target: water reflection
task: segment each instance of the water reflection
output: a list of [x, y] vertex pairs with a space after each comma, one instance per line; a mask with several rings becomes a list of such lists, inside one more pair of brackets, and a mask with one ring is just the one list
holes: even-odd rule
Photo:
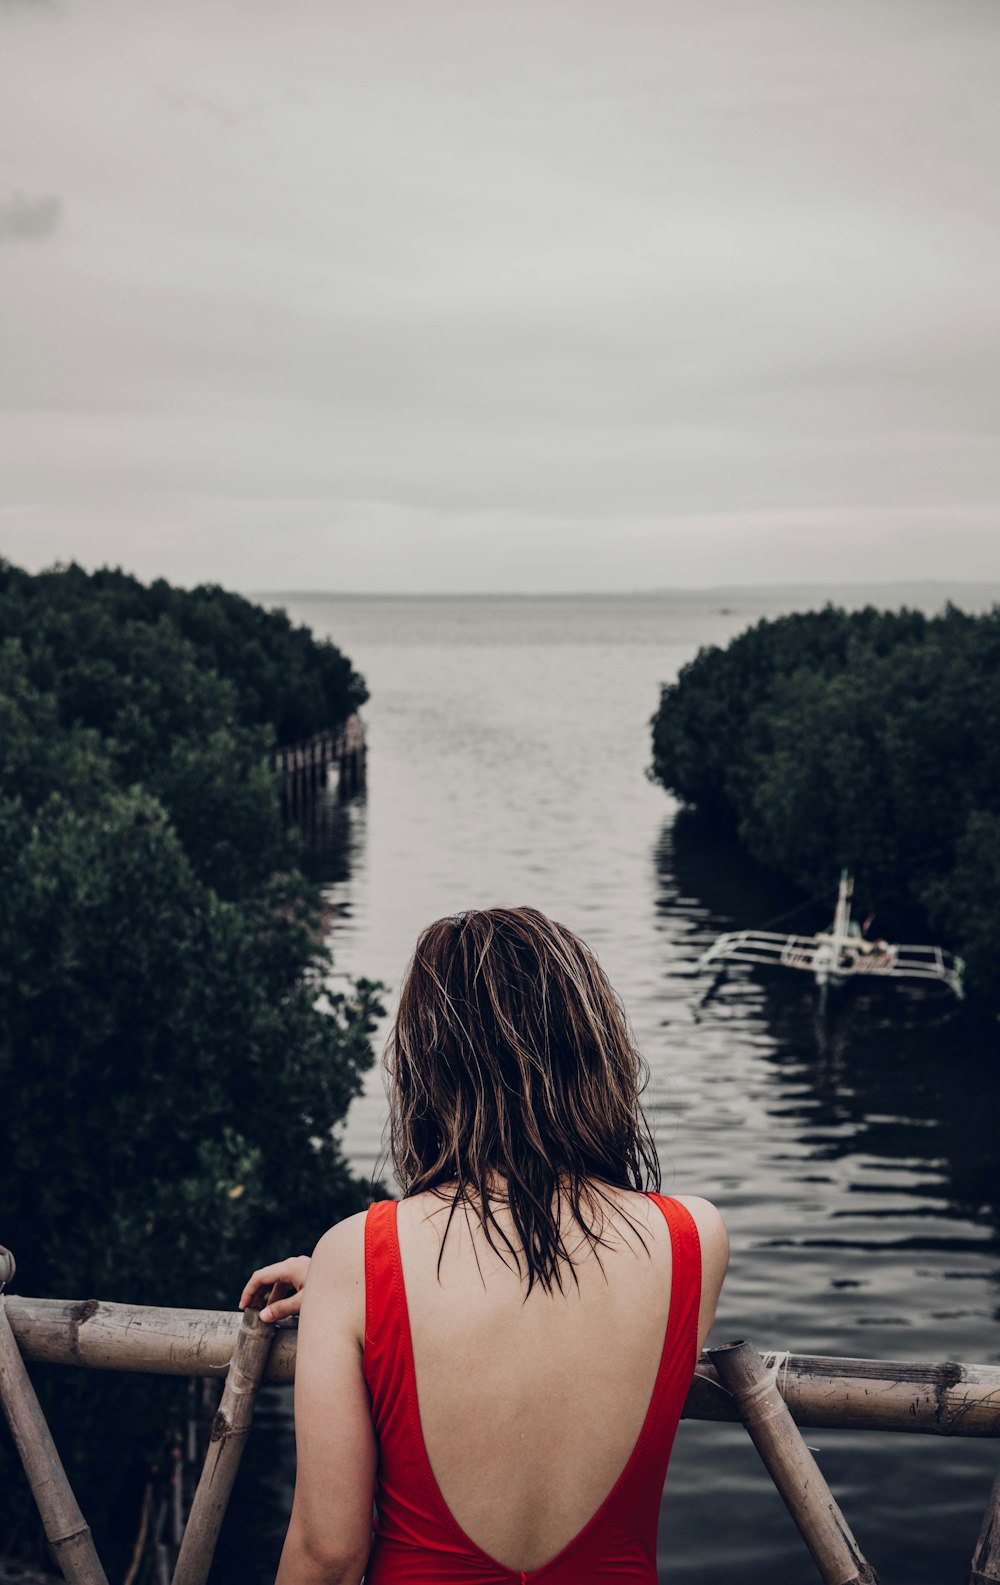
[[[758, 1009], [774, 1042], [765, 1059], [784, 1081], [781, 1115], [800, 1119], [799, 1138], [818, 1161], [861, 1155], [915, 1172], [905, 1190], [923, 1200], [934, 1199], [941, 1216], [990, 1223], [1000, 1237], [1000, 1185], [996, 1142], [1000, 1134], [1000, 1089], [995, 1082], [998, 1048], [996, 1019], [940, 990], [871, 981], [846, 986], [823, 997], [808, 978], [779, 970], [734, 968], [700, 1006], [700, 1017], [743, 1020], [748, 1002]], [[665, 827], [657, 851], [660, 911], [668, 911], [682, 893], [688, 918], [697, 909], [699, 946], [719, 932], [772, 922], [775, 915], [796, 907], [795, 895], [692, 814], [683, 812]], [[828, 922], [826, 904], [814, 904], [801, 912], [792, 927], [809, 932]], [[873, 1220], [902, 1215], [879, 1204], [853, 1214]], [[864, 1184], [854, 1184], [854, 1193], [865, 1194]]]
[[366, 838], [367, 804], [363, 788], [350, 797], [345, 797], [337, 784], [336, 778], [332, 778], [328, 783], [288, 806], [289, 823], [299, 832], [302, 845], [302, 868], [309, 878], [323, 887], [349, 881], [356, 861], [363, 852]]

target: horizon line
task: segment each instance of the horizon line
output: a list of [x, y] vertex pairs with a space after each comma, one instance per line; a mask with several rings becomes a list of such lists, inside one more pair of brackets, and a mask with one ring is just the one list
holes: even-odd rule
[[540, 590], [471, 588], [456, 590], [434, 589], [339, 589], [330, 587], [290, 588], [259, 586], [245, 591], [248, 597], [368, 599], [584, 599], [657, 598], [694, 595], [731, 596], [790, 591], [830, 591], [899, 589], [918, 590], [952, 589], [976, 592], [983, 595], [992, 590], [1000, 591], [999, 575], [994, 578], [943, 578], [822, 581], [800, 580], [746, 584], [680, 585], [649, 588], [597, 589], [593, 588]]

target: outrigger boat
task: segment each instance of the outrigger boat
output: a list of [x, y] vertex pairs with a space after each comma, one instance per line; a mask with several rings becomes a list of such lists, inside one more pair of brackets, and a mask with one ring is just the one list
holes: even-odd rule
[[856, 976], [903, 979], [941, 984], [962, 998], [963, 960], [937, 946], [893, 944], [883, 940], [869, 940], [851, 914], [853, 879], [846, 870], [841, 873], [834, 919], [829, 929], [810, 936], [777, 933], [766, 930], [746, 930], [721, 934], [699, 960], [702, 967], [729, 962], [770, 965], [812, 973], [818, 987], [841, 984]]

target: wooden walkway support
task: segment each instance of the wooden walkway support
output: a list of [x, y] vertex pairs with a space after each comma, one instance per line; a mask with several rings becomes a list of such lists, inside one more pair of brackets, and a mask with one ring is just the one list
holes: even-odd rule
[[14, 1276], [15, 1264], [10, 1252], [0, 1245], [0, 1402], [32, 1491], [54, 1559], [71, 1585], [107, 1585], [107, 1579], [98, 1557], [89, 1528], [76, 1501], [7, 1318], [3, 1287]]
[[284, 775], [287, 800], [294, 807], [327, 786], [331, 769], [336, 767], [338, 792], [342, 798], [355, 796], [366, 784], [366, 746], [364, 726], [360, 716], [355, 713], [348, 717], [340, 729], [323, 731], [305, 740], [276, 747], [273, 757], [274, 768]]
[[813, 1456], [804, 1441], [778, 1388], [776, 1373], [766, 1369], [756, 1349], [744, 1340], [708, 1351], [724, 1387], [730, 1392], [739, 1414], [770, 1475], [796, 1523], [826, 1585], [878, 1585], [878, 1576], [864, 1557]]

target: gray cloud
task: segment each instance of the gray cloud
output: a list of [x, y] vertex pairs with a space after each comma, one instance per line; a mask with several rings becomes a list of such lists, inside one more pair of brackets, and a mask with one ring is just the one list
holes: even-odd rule
[[4, 198], [0, 198], [0, 241], [37, 241], [49, 237], [59, 225], [62, 215], [62, 203], [57, 197], [50, 195], [30, 195], [20, 192], [15, 192]]
[[294, 102], [294, 95], [286, 95], [255, 98], [252, 102], [235, 105], [204, 93], [182, 88], [161, 86], [156, 88], [155, 93], [168, 108], [179, 113], [193, 113], [205, 116], [221, 126], [234, 127], [283, 103]]

